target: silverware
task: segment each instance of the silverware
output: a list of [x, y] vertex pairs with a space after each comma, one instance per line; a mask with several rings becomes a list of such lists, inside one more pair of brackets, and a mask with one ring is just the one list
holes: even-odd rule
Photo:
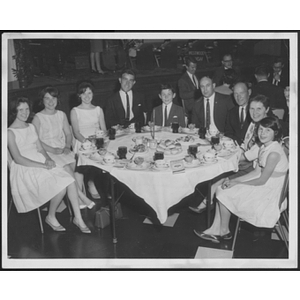
[[133, 159], [136, 153], [135, 151], [134, 154], [132, 156], [129, 161], [132, 162]]

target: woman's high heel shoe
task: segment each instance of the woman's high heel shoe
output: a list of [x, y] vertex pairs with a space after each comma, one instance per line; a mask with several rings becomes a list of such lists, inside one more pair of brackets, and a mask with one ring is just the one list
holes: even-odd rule
[[73, 224], [79, 228], [82, 233], [91, 233], [91, 231], [87, 226], [83, 227], [80, 226], [75, 220], [74, 218], [73, 220]]
[[62, 225], [58, 225], [58, 226], [52, 224], [46, 216], [45, 220], [45, 224], [46, 222], [54, 231], [61, 232], [66, 231], [66, 230]]

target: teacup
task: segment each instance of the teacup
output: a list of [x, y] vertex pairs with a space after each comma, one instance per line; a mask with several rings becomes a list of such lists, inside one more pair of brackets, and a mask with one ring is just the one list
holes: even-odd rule
[[218, 129], [214, 128], [210, 128], [212, 129], [209, 129], [209, 133], [211, 136], [215, 136], [219, 133]]
[[160, 159], [155, 161], [155, 166], [158, 168], [164, 168], [166, 165], [166, 163], [164, 159]]
[[204, 160], [207, 162], [212, 162], [214, 161], [216, 156], [215, 154], [210, 152], [206, 152], [203, 156]]
[[230, 149], [234, 147], [234, 143], [233, 140], [224, 140], [222, 144], [225, 149]]
[[144, 144], [143, 143], [143, 137], [136, 137], [135, 141], [136, 145]]
[[87, 140], [86, 141], [82, 143], [82, 148], [85, 150], [90, 150], [91, 149], [93, 144], [92, 143], [91, 141]]
[[186, 155], [184, 159], [187, 163], [192, 163], [193, 159], [194, 159], [193, 155]]
[[106, 153], [104, 157], [104, 162], [108, 164], [111, 164], [115, 162], [115, 156], [111, 153]]
[[97, 138], [102, 138], [105, 134], [106, 133], [102, 130], [98, 129], [98, 131], [97, 129], [95, 133], [96, 137]]

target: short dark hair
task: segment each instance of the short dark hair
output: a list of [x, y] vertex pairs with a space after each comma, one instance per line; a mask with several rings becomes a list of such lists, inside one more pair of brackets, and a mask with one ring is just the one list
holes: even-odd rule
[[78, 100], [80, 100], [80, 95], [84, 93], [85, 93], [85, 91], [89, 88], [93, 93], [94, 91], [94, 86], [92, 82], [87, 80], [83, 81], [81, 81], [77, 86], [77, 92]]
[[275, 57], [273, 63], [273, 64], [278, 63], [284, 64], [284, 59], [282, 57], [278, 56], [279, 57]]
[[131, 69], [127, 68], [128, 69], [123, 69], [120, 73], [120, 77], [119, 75], [120, 79], [124, 74], [128, 74], [134, 76], [134, 80], [136, 77], [136, 76], [135, 72]]
[[271, 116], [273, 117], [267, 117], [258, 122], [259, 124], [260, 125], [265, 128], [271, 128], [274, 132], [274, 141], [280, 141], [282, 137], [282, 127], [280, 123], [278, 118], [274, 116], [275, 117]]
[[223, 79], [223, 83], [229, 84], [231, 88], [235, 83], [237, 78], [237, 75], [234, 69], [227, 69], [225, 70], [224, 71], [223, 76], [222, 81]]
[[255, 96], [251, 98], [250, 97], [249, 103], [249, 107], [251, 102], [261, 102], [266, 109], [268, 109], [270, 106], [270, 99], [264, 95], [259, 94]]
[[175, 90], [171, 84], [167, 83], [165, 84], [161, 84], [160, 87], [160, 92], [161, 94], [162, 90], [170, 89], [174, 94], [175, 92]]
[[185, 65], [187, 66], [191, 65], [189, 64], [191, 63], [197, 64], [197, 62], [195, 58], [191, 56], [187, 56], [186, 58], [185, 56]]
[[263, 76], [267, 77], [270, 72], [270, 71], [267, 65], [261, 65], [255, 68], [255, 75], [262, 76]]
[[57, 98], [58, 102], [58, 104], [60, 104], [59, 97], [59, 93], [58, 89], [52, 86], [48, 86], [44, 88], [40, 91], [39, 96], [40, 101], [39, 104], [40, 106], [44, 107], [44, 105], [43, 100], [46, 94], [48, 93], [53, 97]]
[[29, 123], [32, 119], [33, 114], [32, 111], [32, 102], [26, 97], [17, 97], [19, 98], [10, 101], [9, 104], [9, 122], [8, 126], [9, 126], [13, 123], [16, 118], [18, 111], [17, 109], [21, 103], [27, 103], [29, 107], [30, 113], [30, 114], [26, 122]]

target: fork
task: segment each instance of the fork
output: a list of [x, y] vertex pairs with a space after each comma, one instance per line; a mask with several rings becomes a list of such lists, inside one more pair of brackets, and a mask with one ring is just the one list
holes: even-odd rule
[[134, 155], [135, 157], [136, 152], [134, 152], [134, 153], [130, 159], [129, 161], [132, 162]]

